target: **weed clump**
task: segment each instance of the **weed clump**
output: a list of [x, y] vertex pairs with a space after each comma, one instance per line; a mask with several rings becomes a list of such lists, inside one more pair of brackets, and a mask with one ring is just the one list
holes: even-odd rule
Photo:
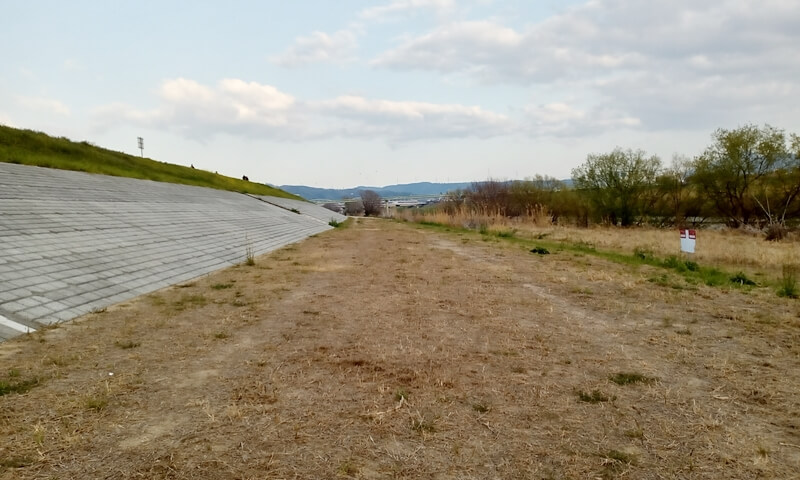
[[607, 402], [613, 399], [600, 391], [596, 389], [589, 393], [582, 391], [577, 392], [579, 400], [584, 402], [591, 403], [596, 403]]
[[541, 255], [545, 255], [550, 254], [549, 250], [543, 247], [542, 247], [537, 246], [530, 250], [531, 253], [533, 253]]
[[649, 377], [636, 373], [626, 372], [621, 372], [615, 374], [610, 377], [610, 380], [619, 385], [626, 385], [638, 383], [643, 383], [648, 384], [654, 382], [656, 379]]
[[653, 258], [653, 251], [647, 248], [643, 247], [635, 247], [633, 252], [634, 257], [640, 260], [649, 260]]
[[115, 346], [122, 349], [130, 349], [138, 347], [141, 345], [140, 342], [135, 342], [130, 340], [125, 342], [117, 341], [115, 342]]
[[784, 265], [782, 269], [782, 276], [780, 285], [777, 294], [781, 297], [796, 299], [800, 296], [800, 289], [798, 289], [797, 278], [797, 266], [793, 265]]
[[399, 402], [400, 401], [407, 400], [408, 398], [408, 392], [404, 389], [401, 388], [395, 392], [395, 397], [394, 395], [395, 400]]
[[13, 393], [22, 394], [28, 391], [39, 384], [39, 380], [34, 378], [34, 379], [21, 380], [17, 381], [6, 381], [0, 380], [0, 396]]
[[339, 228], [341, 225], [342, 227], [342, 222], [340, 222], [334, 219], [331, 219], [328, 223], [328, 225], [334, 228]]
[[743, 286], [755, 286], [757, 283], [750, 279], [742, 272], [739, 272], [730, 278], [730, 282], [736, 284]]

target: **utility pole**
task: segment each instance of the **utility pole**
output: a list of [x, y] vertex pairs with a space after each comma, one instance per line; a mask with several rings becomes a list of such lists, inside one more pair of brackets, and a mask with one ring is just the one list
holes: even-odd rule
[[141, 154], [142, 159], [143, 157], [143, 138], [141, 137], [137, 137], [138, 143], [138, 149], [139, 147]]

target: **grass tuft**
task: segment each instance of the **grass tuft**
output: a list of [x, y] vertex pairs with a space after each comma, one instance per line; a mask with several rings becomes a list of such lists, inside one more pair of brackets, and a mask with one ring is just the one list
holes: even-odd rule
[[734, 276], [730, 277], [730, 282], [736, 284], [743, 286], [755, 286], [757, 283], [750, 279], [742, 272], [737, 272]]
[[614, 462], [629, 464], [635, 464], [636, 460], [634, 456], [630, 454], [616, 450], [611, 450], [602, 455], [605, 458]]
[[228, 289], [233, 287], [233, 283], [218, 283], [211, 286], [212, 289], [219, 290]]
[[549, 250], [543, 247], [537, 246], [536, 246], [529, 251], [533, 253], [541, 255], [545, 255], [550, 254]]
[[395, 401], [408, 400], [408, 392], [404, 389], [400, 388], [402, 389], [397, 390], [394, 395]]
[[123, 342], [117, 341], [115, 342], [115, 346], [122, 349], [130, 349], [138, 347], [141, 345], [140, 342], [135, 342], [130, 340], [128, 341]]
[[777, 294], [781, 297], [796, 299], [800, 296], [800, 289], [798, 289], [797, 274], [798, 269], [796, 265], [784, 265], [782, 269], [782, 276]]
[[580, 401], [591, 403], [597, 403], [606, 402], [613, 399], [613, 397], [609, 397], [596, 389], [589, 393], [580, 390], [577, 394]]
[[109, 400], [106, 395], [100, 395], [96, 396], [90, 396], [84, 399], [84, 405], [87, 409], [92, 410], [99, 412], [103, 410], [108, 406]]
[[9, 457], [7, 458], [0, 459], [0, 468], [13, 469], [23, 468], [29, 465], [33, 464], [33, 460], [27, 457]]
[[641, 374], [628, 372], [622, 372], [614, 374], [610, 378], [610, 380], [619, 385], [626, 385], [638, 383], [643, 383], [648, 384], [653, 382], [656, 380], [654, 378], [648, 377]]
[[40, 383], [38, 379], [34, 378], [34, 379], [21, 380], [17, 381], [6, 381], [0, 380], [0, 396], [13, 393], [21, 394], [25, 393]]

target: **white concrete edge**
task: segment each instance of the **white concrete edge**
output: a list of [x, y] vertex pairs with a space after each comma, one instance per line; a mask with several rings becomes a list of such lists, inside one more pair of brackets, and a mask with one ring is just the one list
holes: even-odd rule
[[20, 324], [12, 321], [0, 315], [0, 324], [12, 329], [18, 331], [22, 333], [26, 333], [35, 332], [36, 330], [25, 325]]

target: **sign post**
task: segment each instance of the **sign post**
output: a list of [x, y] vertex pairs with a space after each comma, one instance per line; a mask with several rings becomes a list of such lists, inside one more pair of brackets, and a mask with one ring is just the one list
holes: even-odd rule
[[695, 254], [696, 238], [696, 230], [692, 229], [680, 229], [680, 240], [681, 252]]
[[143, 138], [141, 137], [137, 137], [138, 143], [138, 147], [140, 150], [142, 158], [143, 158]]

